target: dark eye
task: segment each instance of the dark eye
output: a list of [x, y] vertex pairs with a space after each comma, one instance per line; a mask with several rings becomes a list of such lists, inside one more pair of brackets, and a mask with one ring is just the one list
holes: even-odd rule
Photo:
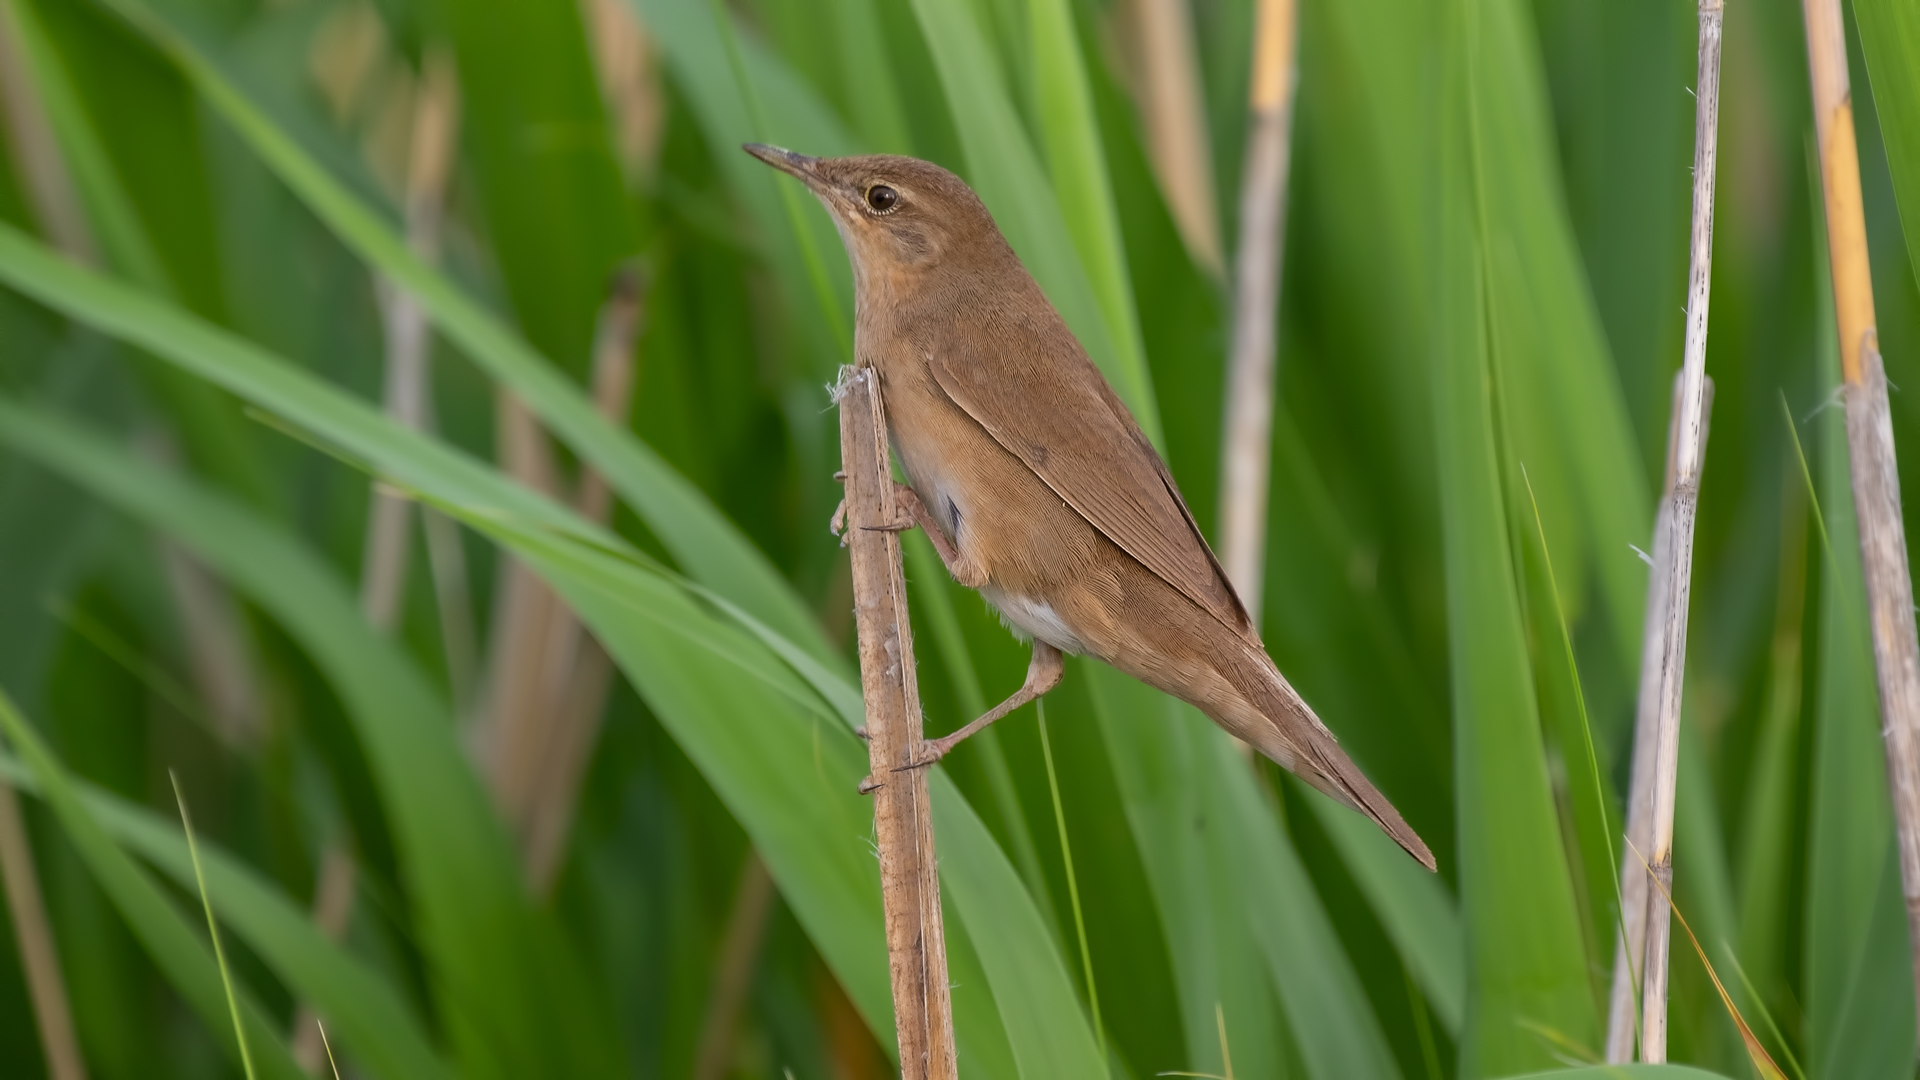
[[876, 212], [885, 213], [890, 211], [897, 206], [900, 200], [899, 193], [891, 187], [884, 185], [875, 185], [867, 190], [865, 198], [868, 205]]

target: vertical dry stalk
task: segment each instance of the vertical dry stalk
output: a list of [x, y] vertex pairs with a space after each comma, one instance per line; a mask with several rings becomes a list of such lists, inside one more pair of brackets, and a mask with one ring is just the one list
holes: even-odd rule
[[50, 1080], [84, 1080], [87, 1075], [74, 1030], [62, 974], [50, 929], [16, 792], [12, 787], [0, 782], [0, 882], [4, 889]]
[[1210, 147], [1190, 18], [1184, 0], [1132, 0], [1130, 37], [1137, 60], [1134, 88], [1143, 117], [1150, 160], [1180, 236], [1194, 260], [1216, 278], [1224, 272]]
[[[568, 611], [558, 660], [560, 675], [552, 694], [553, 722], [537, 764], [526, 810], [523, 845], [528, 881], [538, 895], [546, 893], [559, 870], [578, 798], [578, 790], [597, 732], [614, 671], [611, 658]], [[627, 270], [618, 277], [613, 293], [602, 309], [594, 356], [593, 397], [599, 413], [616, 424], [625, 427], [635, 379], [634, 351], [641, 320], [641, 290], [637, 275]], [[614, 496], [604, 475], [587, 468], [581, 478], [575, 506], [583, 516], [604, 523], [611, 517]]]
[[1295, 0], [1259, 0], [1250, 95], [1250, 129], [1240, 203], [1240, 237], [1235, 259], [1234, 304], [1223, 454], [1221, 552], [1226, 573], [1257, 626], [1261, 615], [1266, 525], [1272, 452], [1277, 310], [1281, 281], [1295, 68], [1297, 8]]
[[927, 770], [912, 767], [924, 738], [898, 533], [878, 529], [899, 520], [878, 380], [871, 368], [844, 368], [837, 392], [857, 632], [871, 771], [865, 790], [872, 791], [897, 1035], [904, 1080], [953, 1080], [957, 1077], [951, 1007]]
[[1642, 1061], [1653, 1063], [1665, 1062], [1672, 857], [1678, 742], [1691, 579], [1691, 561], [1704, 441], [1705, 356], [1711, 276], [1712, 236], [1723, 0], [1701, 0], [1699, 7], [1699, 46], [1696, 85], [1696, 120], [1688, 309], [1673, 486], [1667, 509], [1670, 547], [1664, 573], [1668, 575], [1653, 761], [1653, 787], [1650, 811], [1649, 871], [1662, 887], [1647, 897], [1642, 988]]
[[[1651, 809], [1657, 739], [1661, 664], [1664, 656], [1669, 577], [1671, 506], [1675, 479], [1684, 382], [1679, 372], [1673, 380], [1663, 490], [1653, 532], [1636, 710], [1626, 828], [1627, 846], [1620, 865], [1620, 932], [1617, 936], [1604, 1060], [1614, 1064], [1632, 1063], [1639, 1013], [1637, 1008], [1638, 974], [1642, 969], [1649, 878], [1637, 855], [1651, 849]], [[1703, 448], [1709, 435], [1714, 383], [1706, 379], [1701, 434]]]
[[691, 1080], [722, 1080], [732, 1062], [734, 1030], [752, 978], [774, 894], [773, 881], [758, 853], [750, 849], [744, 862], [718, 960]]
[[1901, 513], [1899, 483], [1884, 369], [1878, 346], [1843, 26], [1838, 0], [1803, 0], [1834, 299], [1844, 385], [1850, 468], [1866, 586], [1887, 762], [1916, 984], [1920, 986], [1920, 648], [1917, 644], [1912, 586]]
[[[585, 766], [613, 672], [612, 663], [561, 599], [522, 563], [508, 563], [502, 610], [494, 643], [487, 726], [480, 743], [496, 801], [519, 837], [528, 884], [537, 893], [545, 893], [559, 867], [580, 777]], [[639, 325], [639, 291], [636, 277], [623, 273], [602, 312], [595, 350], [594, 389], [598, 410], [611, 421], [624, 424], [633, 383], [633, 349]], [[525, 405], [503, 391], [499, 397], [501, 443], [508, 473], [537, 490], [557, 494], [561, 484], [546, 435]], [[587, 469], [581, 479], [577, 505], [583, 514], [604, 521], [612, 510], [612, 497], [604, 479]]]
[[[447, 179], [451, 169], [458, 108], [457, 90], [451, 58], [432, 48], [424, 55], [419, 88], [414, 100], [405, 179], [405, 222], [409, 247], [425, 261], [437, 258]], [[383, 401], [386, 414], [401, 425], [418, 430], [431, 426], [431, 401], [429, 391], [430, 325], [424, 308], [411, 295], [383, 280], [377, 283], [385, 345]], [[412, 502], [403, 494], [376, 483], [369, 515], [360, 597], [363, 614], [375, 629], [387, 633], [397, 621], [407, 576]], [[322, 851], [313, 904], [313, 921], [331, 939], [340, 940], [351, 916], [357, 883], [357, 864], [337, 840]], [[317, 1016], [304, 1001], [295, 1014], [291, 1051], [298, 1065], [311, 1074], [325, 1062], [325, 1044]], [[446, 611], [464, 605], [464, 594], [449, 598], [442, 550], [430, 549], [449, 657], [449, 675], [458, 688], [471, 665], [454, 663], [464, 625], [447, 625]], [[434, 511], [425, 510], [422, 521], [431, 524]]]
[[[451, 61], [438, 51], [427, 52], [414, 111], [405, 192], [405, 218], [409, 247], [424, 260], [433, 261], [438, 251], [445, 189], [451, 166], [457, 97]], [[428, 370], [432, 334], [424, 308], [413, 296], [383, 280], [379, 291], [385, 341], [384, 407], [387, 415], [407, 428], [422, 429], [429, 423]], [[395, 623], [406, 578], [411, 502], [398, 492], [376, 487], [368, 528], [361, 597], [363, 610], [376, 627], [385, 631]]]

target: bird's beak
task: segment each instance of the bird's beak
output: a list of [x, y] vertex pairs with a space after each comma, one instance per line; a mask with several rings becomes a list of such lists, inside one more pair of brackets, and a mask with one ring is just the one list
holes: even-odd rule
[[742, 144], [746, 152], [773, 167], [796, 177], [812, 188], [817, 189], [821, 179], [816, 169], [820, 159], [796, 153], [782, 148], [756, 143]]

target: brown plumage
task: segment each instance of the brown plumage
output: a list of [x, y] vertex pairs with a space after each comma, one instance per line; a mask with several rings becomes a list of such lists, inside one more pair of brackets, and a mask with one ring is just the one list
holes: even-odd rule
[[961, 740], [1058, 684], [1062, 652], [1089, 655], [1197, 707], [1223, 727], [1325, 793], [1368, 816], [1430, 870], [1435, 864], [1427, 847], [1352, 761], [1275, 667], [1158, 454], [999, 232], [986, 208], [964, 182], [937, 165], [885, 154], [821, 160], [754, 143], [747, 151], [804, 182], [833, 215], [856, 274], [856, 361], [878, 371], [892, 442], [909, 479], [911, 523], [924, 527], [956, 580], [977, 590], [1033, 642], [1033, 662], [1021, 691], [964, 729], [926, 745], [926, 758], [936, 761]]

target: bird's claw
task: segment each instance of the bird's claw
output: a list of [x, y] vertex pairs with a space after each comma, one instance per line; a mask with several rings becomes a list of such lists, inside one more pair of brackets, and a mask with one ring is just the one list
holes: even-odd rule
[[841, 546], [846, 547], [845, 535], [847, 524], [848, 507], [846, 500], [842, 498], [831, 517], [829, 525], [830, 533], [841, 540]]
[[927, 756], [919, 760], [895, 768], [891, 771], [896, 773], [913, 771], [924, 769], [937, 763], [942, 760], [950, 748], [942, 745], [937, 741], [922, 743], [921, 752]]
[[860, 795], [869, 795], [885, 786], [882, 782], [874, 780], [870, 775], [862, 780], [857, 788]]
[[871, 736], [867, 725], [858, 725], [853, 729], [855, 736], [864, 741], [870, 740]]

